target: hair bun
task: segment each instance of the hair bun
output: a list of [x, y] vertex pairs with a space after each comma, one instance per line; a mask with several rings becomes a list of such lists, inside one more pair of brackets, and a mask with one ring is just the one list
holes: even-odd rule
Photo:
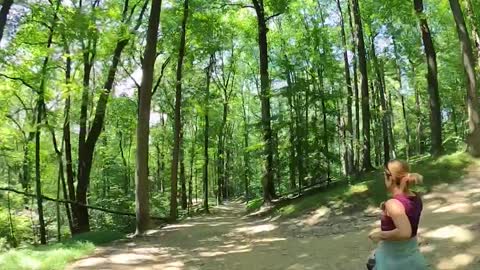
[[423, 182], [423, 176], [417, 173], [410, 173], [407, 175], [407, 179], [408, 183], [417, 184], [422, 184]]

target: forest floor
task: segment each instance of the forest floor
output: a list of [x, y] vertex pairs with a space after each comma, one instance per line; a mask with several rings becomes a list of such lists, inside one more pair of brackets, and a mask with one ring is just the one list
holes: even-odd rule
[[[321, 207], [295, 218], [287, 219], [273, 216], [265, 218], [253, 218], [245, 216], [245, 205], [239, 202], [232, 202], [214, 208], [211, 215], [194, 217], [177, 224], [170, 225], [156, 231], [151, 231], [147, 237], [117, 241], [106, 247], [101, 247], [91, 256], [78, 261], [67, 268], [80, 270], [93, 269], [119, 269], [206, 270], [229, 269], [264, 270], [287, 269], [348, 270], [365, 269], [366, 258], [374, 247], [367, 237], [368, 233], [378, 226], [378, 210], [372, 208], [348, 214], [338, 212], [331, 208]], [[442, 270], [446, 269], [469, 270], [480, 269], [480, 167], [472, 166], [467, 169], [467, 174], [460, 180], [453, 184], [441, 184], [432, 188], [431, 192], [424, 196], [424, 214], [421, 221], [420, 236], [420, 246], [432, 268]]]

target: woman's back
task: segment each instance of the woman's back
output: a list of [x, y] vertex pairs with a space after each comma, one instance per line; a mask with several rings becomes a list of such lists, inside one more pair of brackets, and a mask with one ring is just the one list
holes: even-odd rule
[[[413, 195], [411, 196], [403, 194], [399, 194], [394, 196], [393, 198], [399, 201], [404, 206], [406, 214], [410, 222], [412, 231], [411, 237], [416, 237], [420, 220], [421, 213], [423, 209], [423, 204], [421, 198], [417, 195]], [[382, 231], [390, 231], [396, 228], [392, 218], [387, 215], [384, 210], [384, 213], [382, 214], [381, 223], [381, 227]]]

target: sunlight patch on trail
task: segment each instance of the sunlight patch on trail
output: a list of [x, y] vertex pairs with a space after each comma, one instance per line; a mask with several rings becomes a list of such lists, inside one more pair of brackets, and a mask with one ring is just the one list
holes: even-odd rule
[[466, 203], [455, 203], [453, 204], [439, 208], [433, 211], [433, 213], [439, 213], [454, 212], [464, 214], [472, 212], [472, 206]]
[[110, 256], [110, 260], [112, 263], [119, 264], [124, 264], [128, 265], [131, 264], [136, 264], [140, 263], [144, 261], [150, 261], [155, 259], [156, 258], [152, 255], [140, 254], [130, 253], [121, 253], [123, 254], [118, 254]]
[[301, 225], [306, 225], [311, 226], [315, 225], [323, 221], [327, 220], [331, 211], [329, 208], [325, 207], [321, 207], [316, 210], [315, 210], [313, 214], [301, 222], [303, 224]]
[[278, 226], [273, 224], [261, 224], [263, 225], [249, 226], [237, 228], [236, 227], [235, 232], [249, 234], [249, 235], [254, 234], [265, 232], [269, 232], [274, 230], [278, 228]]
[[440, 270], [449, 270], [460, 269], [470, 264], [474, 261], [474, 256], [473, 256], [469, 254], [460, 254], [456, 255], [451, 258], [445, 258], [440, 261], [436, 267]]
[[432, 231], [426, 232], [423, 236], [427, 238], [442, 239], [450, 239], [454, 242], [459, 243], [463, 243], [472, 242], [475, 238], [474, 234], [469, 230], [455, 225], [450, 225]]

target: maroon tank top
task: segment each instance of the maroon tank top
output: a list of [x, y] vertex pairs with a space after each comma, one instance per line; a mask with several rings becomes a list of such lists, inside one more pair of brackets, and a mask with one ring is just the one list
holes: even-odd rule
[[[412, 230], [412, 234], [411, 237], [415, 237], [417, 234], [421, 213], [423, 209], [423, 204], [421, 199], [418, 195], [414, 196], [402, 195], [397, 195], [393, 197], [393, 198], [401, 202], [405, 209], [406, 214], [410, 222]], [[395, 225], [391, 217], [387, 216], [385, 211], [383, 211], [381, 219], [381, 227], [382, 231], [390, 231], [396, 229]]]

